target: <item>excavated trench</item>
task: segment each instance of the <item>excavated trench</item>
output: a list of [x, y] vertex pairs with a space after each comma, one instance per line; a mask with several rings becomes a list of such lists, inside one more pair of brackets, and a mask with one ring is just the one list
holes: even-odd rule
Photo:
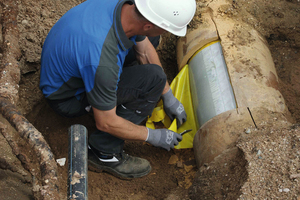
[[[125, 150], [129, 153], [146, 158], [151, 162], [153, 169], [150, 175], [144, 178], [130, 181], [119, 180], [108, 174], [100, 174], [89, 172], [89, 199], [196, 199], [200, 198], [215, 199], [236, 199], [246, 192], [242, 189], [246, 187], [251, 176], [249, 169], [250, 157], [245, 144], [250, 141], [249, 133], [257, 134], [270, 132], [260, 132], [274, 126], [284, 129], [290, 126], [294, 119], [298, 119], [295, 111], [298, 107], [288, 97], [287, 108], [284, 99], [292, 93], [291, 88], [287, 92], [283, 86], [291, 86], [278, 79], [288, 75], [280, 67], [286, 63], [279, 58], [280, 51], [269, 50], [267, 43], [274, 48], [280, 48], [280, 39], [277, 32], [272, 33], [266, 41], [250, 22], [246, 23], [236, 16], [245, 16], [237, 2], [217, 1], [199, 1], [195, 18], [190, 25], [187, 37], [176, 42], [178, 38], [168, 34], [163, 35], [163, 42], [158, 51], [169, 80], [173, 79], [177, 73], [196, 51], [209, 42], [220, 39], [230, 79], [237, 103], [237, 109], [227, 111], [210, 118], [196, 133], [193, 149], [176, 150], [168, 152], [147, 145], [130, 142], [126, 143]], [[66, 199], [67, 189], [67, 165], [59, 166], [55, 161], [59, 158], [68, 158], [68, 128], [73, 124], [84, 124], [90, 133], [95, 130], [93, 119], [90, 115], [74, 119], [67, 119], [57, 115], [49, 108], [38, 89], [39, 73], [39, 57], [43, 41], [51, 27], [62, 13], [81, 2], [77, 1], [59, 2], [47, 0], [37, 3], [29, 1], [16, 2], [5, 0], [1, 4], [1, 23], [0, 52], [1, 57], [0, 102], [1, 112], [0, 129], [3, 136], [0, 141], [12, 149], [12, 153], [19, 159], [9, 162], [6, 155], [1, 155], [0, 168], [21, 175], [23, 186], [12, 184], [11, 188], [15, 188], [29, 199]], [[298, 49], [295, 41], [289, 46], [283, 47], [292, 50]], [[179, 70], [175, 68], [176, 56]], [[257, 153], [257, 149], [252, 148], [251, 151]], [[271, 56], [275, 57], [275, 66]], [[177, 45], [177, 55], [174, 53]], [[293, 69], [297, 74], [299, 69]], [[297, 63], [296, 57], [293, 64]]]

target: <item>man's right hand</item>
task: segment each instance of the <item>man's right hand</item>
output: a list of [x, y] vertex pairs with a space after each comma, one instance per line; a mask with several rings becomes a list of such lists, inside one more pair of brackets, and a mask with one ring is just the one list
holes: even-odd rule
[[154, 146], [159, 147], [161, 147], [169, 151], [170, 149], [174, 148], [174, 146], [178, 145], [178, 143], [182, 140], [182, 136], [179, 134], [170, 130], [166, 129], [153, 129], [147, 128], [148, 130], [148, 136], [146, 140], [146, 141]]

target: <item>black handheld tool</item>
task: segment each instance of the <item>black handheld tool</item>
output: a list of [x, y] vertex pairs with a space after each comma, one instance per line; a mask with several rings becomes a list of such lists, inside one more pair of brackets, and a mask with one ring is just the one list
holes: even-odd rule
[[191, 129], [187, 129], [189, 130], [185, 130], [179, 134], [182, 136], [187, 133], [193, 130]]

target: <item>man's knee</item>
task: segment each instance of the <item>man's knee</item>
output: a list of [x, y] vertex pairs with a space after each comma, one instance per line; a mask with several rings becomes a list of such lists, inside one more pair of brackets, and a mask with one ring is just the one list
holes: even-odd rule
[[160, 87], [164, 88], [165, 85], [167, 80], [167, 77], [163, 70], [160, 66], [155, 64], [151, 64], [151, 73], [148, 74], [149, 79], [152, 81], [153, 81], [154, 85], [160, 86]]

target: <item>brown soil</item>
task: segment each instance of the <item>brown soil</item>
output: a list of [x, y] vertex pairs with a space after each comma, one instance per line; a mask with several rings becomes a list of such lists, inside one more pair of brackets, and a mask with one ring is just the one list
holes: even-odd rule
[[[167, 151], [150, 146], [146, 144], [134, 142], [126, 142], [125, 151], [130, 154], [148, 159], [153, 169], [149, 176], [128, 181], [118, 179], [108, 174], [89, 172], [88, 181], [88, 191], [89, 199], [236, 199], [300, 199], [300, 192], [299, 177], [294, 177], [300, 174], [300, 133], [297, 125], [290, 125], [286, 122], [278, 122], [277, 117], [260, 125], [258, 130], [252, 127], [243, 127], [246, 131], [238, 140], [235, 147], [225, 152], [210, 163], [203, 166], [197, 171], [192, 149]], [[68, 158], [68, 128], [73, 124], [77, 123], [85, 125], [90, 133], [95, 129], [93, 118], [89, 115], [74, 119], [64, 118], [54, 113], [46, 103], [38, 87], [41, 49], [46, 35], [57, 20], [68, 10], [81, 2], [80, 0], [42, 0], [38, 1], [22, 0], [17, 2], [19, 10], [18, 23], [20, 34], [19, 43], [22, 54], [19, 64], [22, 74], [20, 83], [18, 107], [26, 118], [42, 133], [48, 142], [56, 158]], [[249, 24], [258, 31], [267, 39], [279, 77], [279, 88], [293, 117], [295, 124], [300, 123], [300, 81], [298, 77], [300, 72], [300, 16], [300, 4], [298, 0], [266, 0], [262, 1], [248, 0], [232, 0], [230, 5], [219, 10], [220, 14], [232, 16]], [[32, 182], [18, 161], [8, 162], [15, 159], [12, 153], [1, 150], [0, 159], [0, 175], [1, 195], [3, 199], [33, 199], [31, 188]], [[177, 73], [176, 52], [176, 36], [166, 33], [163, 37], [163, 42], [158, 51], [169, 81], [173, 79]], [[67, 165], [58, 168], [59, 185], [61, 199], [66, 199], [67, 189]], [[31, 174], [39, 171], [34, 155], [31, 155], [30, 148], [22, 143], [31, 161]], [[189, 27], [194, 28], [202, 20], [199, 11]], [[198, 0], [198, 10], [207, 6], [212, 1]], [[6, 145], [4, 139], [0, 138], [1, 147]], [[0, 44], [0, 58], [1, 60], [3, 48]], [[5, 6], [0, 1], [1, 13]], [[4, 42], [0, 33], [0, 43]]]

